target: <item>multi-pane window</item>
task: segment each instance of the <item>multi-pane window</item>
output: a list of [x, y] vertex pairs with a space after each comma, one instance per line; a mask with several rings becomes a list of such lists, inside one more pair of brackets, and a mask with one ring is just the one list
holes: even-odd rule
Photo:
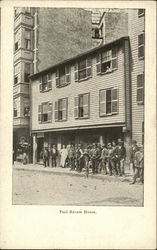
[[51, 122], [52, 120], [52, 103], [48, 102], [46, 103], [42, 103], [42, 104], [38, 106], [38, 122], [41, 123]]
[[144, 100], [144, 74], [139, 74], [141, 75], [137, 75], [137, 103], [139, 104], [143, 104]]
[[59, 99], [59, 100], [55, 102], [55, 121], [65, 121], [67, 120], [68, 104], [68, 98], [62, 98], [64, 99]]
[[143, 33], [139, 35], [138, 36], [138, 58], [143, 58], [144, 56], [144, 33]]
[[77, 118], [89, 118], [89, 93], [85, 94], [82, 94], [74, 98], [74, 117]]
[[105, 51], [101, 53], [97, 54], [96, 59], [96, 64], [97, 74], [103, 74], [108, 72], [112, 72], [115, 68], [116, 70], [118, 66], [117, 63], [117, 49], [116, 47], [111, 50]]
[[30, 64], [29, 63], [25, 63], [24, 66], [24, 82], [29, 82], [30, 70]]
[[75, 75], [75, 81], [79, 81], [90, 78], [92, 75], [92, 60], [89, 56], [88, 58], [83, 59], [76, 63], [74, 67]]
[[138, 9], [138, 17], [144, 16], [145, 12], [145, 10], [143, 9]]
[[13, 117], [17, 117], [18, 114], [17, 109], [17, 99], [14, 99], [13, 106]]
[[31, 31], [27, 29], [25, 29], [25, 48], [27, 49], [31, 49]]
[[19, 41], [15, 42], [15, 51], [18, 50], [18, 42]]
[[19, 31], [18, 30], [15, 34], [15, 38], [14, 36], [15, 40], [14, 48], [16, 52], [20, 47], [21, 45], [21, 36]]
[[24, 9], [25, 13], [30, 15], [31, 13], [31, 8], [29, 7], [25, 7]]
[[116, 88], [111, 88], [113, 89], [100, 90], [99, 95], [99, 106], [100, 116], [116, 114], [118, 113], [118, 89]]
[[18, 82], [18, 76], [15, 76], [14, 79], [14, 84], [17, 84]]
[[65, 65], [67, 66], [59, 67], [61, 68], [57, 69], [56, 74], [56, 87], [62, 87], [67, 85], [70, 84], [71, 79], [69, 78], [71, 78], [70, 75], [70, 65]]
[[49, 73], [44, 75], [40, 78], [40, 82], [39, 87], [40, 92], [48, 91], [48, 90], [52, 89], [52, 77], [51, 79], [52, 75]]

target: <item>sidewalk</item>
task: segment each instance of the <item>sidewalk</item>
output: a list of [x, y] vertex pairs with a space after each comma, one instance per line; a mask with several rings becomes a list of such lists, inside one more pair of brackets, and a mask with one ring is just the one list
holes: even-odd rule
[[[19, 162], [15, 162], [13, 166], [13, 169], [19, 170], [36, 171], [50, 174], [63, 175], [76, 176], [81, 177], [85, 177], [85, 170], [83, 169], [81, 173], [79, 173], [75, 171], [70, 171], [70, 168], [63, 168], [59, 167], [53, 168], [48, 167], [44, 168], [45, 167], [41, 164], [31, 164], [23, 165], [23, 164]], [[132, 176], [132, 171], [127, 167], [125, 167], [125, 176], [123, 177], [118, 177], [106, 175], [102, 174], [104, 173], [94, 174], [93, 176], [92, 171], [90, 168], [88, 178], [100, 179], [102, 180], [106, 179], [111, 180], [123, 181], [125, 179], [131, 178]]]

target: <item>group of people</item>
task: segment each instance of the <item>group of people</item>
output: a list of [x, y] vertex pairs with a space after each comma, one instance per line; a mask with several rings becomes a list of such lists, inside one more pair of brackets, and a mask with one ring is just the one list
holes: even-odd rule
[[[76, 171], [81, 172], [84, 167], [87, 178], [88, 176], [90, 167], [93, 174], [102, 173], [106, 175], [123, 176], [125, 175], [125, 171], [124, 166], [126, 155], [126, 149], [122, 140], [118, 139], [117, 143], [114, 141], [102, 145], [99, 143], [88, 144], [86, 147], [82, 148], [81, 144], [71, 145], [66, 145], [68, 146], [63, 145], [62, 149], [58, 151], [55, 144], [51, 147], [44, 147], [41, 153], [41, 157], [43, 158], [44, 167], [57, 167], [57, 158], [60, 157], [60, 167], [64, 168], [69, 167], [71, 171]], [[133, 141], [131, 148], [131, 161], [133, 168], [133, 181], [129, 184], [134, 184], [139, 176], [141, 184], [143, 181], [144, 170], [143, 163], [143, 147], [137, 145], [136, 141]]]

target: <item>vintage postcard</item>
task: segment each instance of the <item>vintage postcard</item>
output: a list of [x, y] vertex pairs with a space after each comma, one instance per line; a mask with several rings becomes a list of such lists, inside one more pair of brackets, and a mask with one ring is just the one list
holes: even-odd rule
[[31, 248], [68, 249], [155, 249], [156, 239], [155, 233], [156, 229], [155, 211], [156, 193], [156, 166], [155, 162], [156, 142], [156, 65], [156, 21], [155, 2], [151, 1], [102, 1], [98, 3], [90, 1], [28, 1], [1, 1], [1, 132], [2, 143], [1, 148], [1, 172], [2, 180], [0, 190], [2, 197], [1, 221], [2, 236], [0, 245], [2, 249], [12, 248], [21, 249]]

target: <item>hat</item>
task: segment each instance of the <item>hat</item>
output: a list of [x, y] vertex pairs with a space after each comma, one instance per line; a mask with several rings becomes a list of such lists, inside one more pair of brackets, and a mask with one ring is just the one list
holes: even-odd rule
[[132, 144], [137, 144], [137, 141], [136, 140], [132, 140]]
[[123, 143], [123, 142], [120, 137], [118, 140], [118, 143]]
[[107, 145], [107, 146], [111, 146], [111, 145], [110, 141]]
[[105, 144], [102, 144], [102, 147], [105, 147]]

